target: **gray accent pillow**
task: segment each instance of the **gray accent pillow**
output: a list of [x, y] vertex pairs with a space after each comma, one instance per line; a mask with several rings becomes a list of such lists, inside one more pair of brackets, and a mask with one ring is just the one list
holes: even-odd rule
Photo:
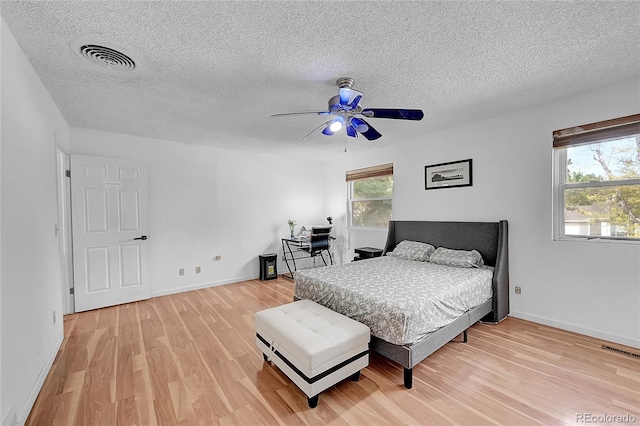
[[390, 256], [407, 260], [424, 261], [428, 261], [432, 253], [436, 250], [435, 247], [429, 244], [420, 242], [404, 240], [397, 244], [393, 251], [386, 254]]
[[480, 253], [475, 250], [468, 251], [464, 250], [456, 250], [440, 247], [435, 250], [435, 252], [430, 256], [429, 261], [433, 263], [455, 267], [476, 268], [483, 266], [484, 262]]

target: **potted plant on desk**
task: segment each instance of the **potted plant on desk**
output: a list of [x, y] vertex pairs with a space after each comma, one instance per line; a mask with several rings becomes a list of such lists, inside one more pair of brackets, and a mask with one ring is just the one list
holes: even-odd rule
[[298, 223], [294, 220], [290, 219], [285, 222], [289, 225], [290, 231], [290, 237], [292, 238], [294, 237], [294, 233], [295, 225]]

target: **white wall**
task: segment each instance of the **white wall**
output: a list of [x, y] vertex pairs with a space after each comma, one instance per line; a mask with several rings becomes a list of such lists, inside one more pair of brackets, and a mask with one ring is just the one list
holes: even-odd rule
[[[63, 145], [68, 144], [69, 132], [68, 125], [2, 20], [1, 25], [1, 103], [1, 199], [1, 273], [0, 277], [1, 313], [1, 397], [0, 420], [4, 421], [10, 412], [17, 413], [19, 421], [25, 420], [63, 339], [62, 311], [63, 313], [57, 238], [54, 233], [57, 217], [55, 163], [55, 139]], [[53, 311], [57, 313], [57, 323], [53, 323]]]
[[[581, 242], [552, 242], [552, 130], [638, 113], [640, 109], [640, 81], [636, 79], [530, 109], [424, 136], [420, 139], [373, 151], [366, 157], [345, 155], [344, 160], [325, 164], [325, 210], [343, 218], [346, 213], [346, 186], [344, 180], [345, 170], [394, 162], [394, 218], [400, 220], [437, 220], [492, 221], [508, 219], [510, 229], [510, 253], [511, 315], [640, 348], [640, 244]], [[473, 158], [473, 186], [425, 191], [424, 186], [424, 165]], [[351, 231], [349, 240], [352, 248], [367, 245], [384, 246], [386, 234]], [[344, 248], [346, 232], [343, 219], [341, 230], [344, 260], [348, 260], [352, 252]], [[522, 295], [514, 295], [513, 286], [522, 286]]]
[[[149, 207], [149, 235], [150, 281], [153, 296], [256, 278], [259, 274], [258, 256], [264, 253], [281, 252], [280, 238], [289, 235], [286, 219], [294, 219], [300, 224], [326, 222], [323, 215], [322, 164], [296, 161], [293, 166], [288, 159], [269, 155], [262, 155], [76, 128], [71, 128], [71, 152], [77, 154], [143, 160], [148, 164], [150, 188]], [[185, 268], [185, 277], [178, 277], [178, 268]], [[195, 275], [195, 266], [201, 266], [203, 273]], [[221, 261], [213, 261], [215, 255], [222, 255]], [[284, 272], [281, 261], [277, 272]]]

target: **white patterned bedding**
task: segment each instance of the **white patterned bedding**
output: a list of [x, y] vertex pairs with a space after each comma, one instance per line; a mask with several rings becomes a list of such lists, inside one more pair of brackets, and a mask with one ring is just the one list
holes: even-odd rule
[[413, 261], [384, 256], [350, 263], [294, 272], [295, 296], [300, 299], [309, 299], [369, 326], [373, 335], [394, 344], [413, 344], [426, 335], [450, 323], [469, 310], [480, 305], [492, 297], [492, 268], [460, 268], [419, 261]]

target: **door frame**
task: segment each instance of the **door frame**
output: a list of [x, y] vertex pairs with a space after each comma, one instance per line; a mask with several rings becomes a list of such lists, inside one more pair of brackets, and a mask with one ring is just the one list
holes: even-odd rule
[[70, 153], [56, 141], [56, 183], [58, 216], [57, 229], [59, 244], [60, 278], [61, 292], [63, 304], [63, 315], [71, 314], [75, 313], [75, 301], [72, 291], [74, 283], [73, 266], [73, 250], [71, 220], [71, 191], [70, 178], [67, 173], [70, 169]]

